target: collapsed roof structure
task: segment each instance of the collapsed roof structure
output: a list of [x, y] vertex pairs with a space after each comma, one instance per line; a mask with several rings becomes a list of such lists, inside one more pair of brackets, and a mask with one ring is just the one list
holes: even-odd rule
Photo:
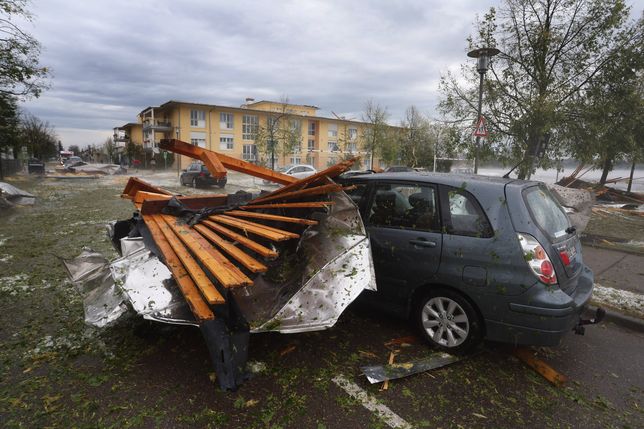
[[179, 196], [133, 177], [129, 179], [121, 197], [131, 199], [137, 211], [131, 219], [112, 223], [109, 228], [111, 241], [122, 256], [111, 263], [94, 251], [84, 251], [79, 257], [64, 262], [70, 277], [84, 295], [86, 322], [98, 326], [110, 324], [130, 307], [147, 319], [170, 323], [198, 326], [204, 335], [221, 389], [236, 389], [245, 378], [249, 333], [273, 331], [292, 333], [324, 329], [333, 326], [342, 312], [365, 289], [375, 289], [375, 279], [369, 241], [356, 206], [333, 179], [351, 167], [355, 160], [345, 161], [304, 179], [298, 179], [177, 140], [162, 140], [160, 148], [203, 161], [213, 176], [224, 177], [228, 168], [285, 185], [275, 191], [255, 196], [246, 192], [192, 196]]

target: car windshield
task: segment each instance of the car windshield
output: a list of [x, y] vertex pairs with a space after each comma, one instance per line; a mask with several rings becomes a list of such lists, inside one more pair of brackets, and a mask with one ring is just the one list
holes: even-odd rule
[[524, 193], [525, 199], [533, 219], [539, 227], [552, 236], [556, 238], [560, 237], [566, 234], [566, 229], [570, 226], [569, 221], [562, 208], [557, 201], [553, 198], [548, 190], [540, 186], [536, 186], [527, 189]]

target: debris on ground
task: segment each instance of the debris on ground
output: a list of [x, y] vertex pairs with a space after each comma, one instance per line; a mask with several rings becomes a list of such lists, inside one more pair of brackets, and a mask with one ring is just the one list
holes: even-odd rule
[[397, 379], [439, 368], [459, 361], [463, 359], [462, 357], [440, 352], [434, 352], [425, 357], [407, 362], [391, 363], [383, 365], [364, 366], [360, 368], [363, 373], [371, 384]]
[[568, 188], [554, 184], [548, 187], [560, 204], [564, 207], [569, 218], [572, 224], [576, 229], [579, 234], [584, 231], [589, 221], [592, 214], [592, 209], [595, 202], [595, 197], [591, 192], [581, 189]]
[[349, 169], [355, 160], [346, 161], [301, 180], [268, 169], [176, 140], [163, 140], [159, 147], [179, 154], [202, 160], [216, 178], [230, 169], [286, 185], [273, 192], [255, 195], [245, 192], [191, 196], [176, 195], [133, 177], [127, 183], [121, 197], [131, 200], [138, 211], [131, 219], [115, 222], [109, 228], [110, 238], [122, 257], [110, 263], [89, 251], [65, 263], [71, 279], [84, 293], [86, 322], [105, 327], [121, 316], [124, 303], [147, 319], [168, 323], [198, 326], [206, 339], [221, 389], [235, 389], [247, 376], [245, 368], [249, 333], [273, 331], [291, 333], [319, 330], [333, 326], [342, 312], [365, 289], [375, 290], [375, 278], [369, 240], [355, 204], [332, 179]]
[[0, 182], [0, 208], [8, 208], [12, 207], [16, 205], [33, 205], [36, 197], [34, 195], [20, 189], [8, 183], [4, 182]]
[[513, 355], [528, 365], [552, 384], [560, 388], [567, 380], [567, 377], [555, 370], [543, 361], [537, 358], [535, 353], [531, 348], [525, 347], [518, 347], [513, 350]]

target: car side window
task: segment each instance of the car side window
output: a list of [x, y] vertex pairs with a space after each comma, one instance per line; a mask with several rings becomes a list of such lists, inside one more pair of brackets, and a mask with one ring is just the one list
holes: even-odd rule
[[201, 165], [199, 164], [192, 164], [189, 169], [188, 171], [200, 171], [201, 169]]
[[354, 202], [359, 208], [363, 202], [367, 189], [368, 189], [367, 184], [363, 183], [355, 183], [351, 184], [352, 188], [347, 189], [345, 192]]
[[410, 184], [378, 184], [369, 213], [369, 223], [373, 226], [377, 226], [426, 231], [440, 231], [439, 215], [437, 210], [435, 189], [429, 186]]
[[449, 234], [485, 238], [491, 237], [494, 234], [492, 228], [479, 203], [471, 193], [460, 189], [452, 188], [446, 188], [448, 207], [447, 209], [448, 217], [446, 224], [446, 232]]

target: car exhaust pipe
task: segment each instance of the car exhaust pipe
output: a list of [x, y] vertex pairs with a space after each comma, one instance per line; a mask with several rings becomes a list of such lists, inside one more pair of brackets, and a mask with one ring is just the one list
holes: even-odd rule
[[582, 319], [580, 318], [578, 323], [574, 326], [573, 330], [575, 334], [580, 335], [585, 335], [585, 329], [584, 325], [591, 325], [600, 323], [604, 319], [606, 312], [602, 307], [598, 307], [595, 314], [595, 317], [590, 319]]

